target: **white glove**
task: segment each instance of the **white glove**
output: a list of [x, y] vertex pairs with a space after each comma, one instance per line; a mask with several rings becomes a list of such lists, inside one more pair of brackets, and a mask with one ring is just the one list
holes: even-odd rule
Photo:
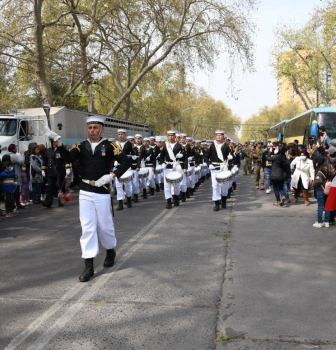
[[150, 156], [149, 156], [144, 160], [147, 162], [151, 161], [150, 160]]
[[203, 152], [200, 152], [200, 155], [203, 155]]
[[49, 128], [45, 126], [46, 134], [45, 134], [49, 139], [54, 141], [55, 142], [61, 138], [61, 136], [60, 136], [54, 132], [49, 129]]
[[136, 160], [138, 157], [139, 156], [133, 155], [132, 158], [134, 160]]
[[183, 157], [183, 153], [182, 155], [180, 151], [176, 156], [177, 159], [179, 159]]
[[112, 182], [113, 178], [114, 177], [110, 174], [106, 175], [103, 175], [102, 177], [95, 181], [95, 185], [96, 187], [100, 187], [104, 185]]
[[72, 169], [68, 168], [66, 170], [66, 175], [70, 175], [71, 174], [71, 170]]
[[188, 161], [192, 161], [193, 159], [193, 157], [188, 157]]
[[164, 162], [161, 166], [161, 169], [165, 169], [166, 168], [166, 164]]
[[115, 167], [119, 166], [121, 164], [117, 161], [115, 161], [114, 164]]
[[214, 170], [215, 168], [213, 164], [210, 164], [209, 167], [210, 170]]
[[42, 170], [42, 176], [45, 177], [45, 172], [46, 171]]
[[233, 157], [230, 153], [228, 156], [228, 160], [234, 159], [233, 158]]

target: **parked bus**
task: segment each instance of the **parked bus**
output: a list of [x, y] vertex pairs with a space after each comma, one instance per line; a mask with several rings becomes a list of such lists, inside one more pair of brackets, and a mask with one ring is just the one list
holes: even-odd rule
[[[44, 126], [48, 126], [47, 118], [42, 108], [33, 108], [29, 109], [20, 110], [21, 114], [14, 114], [0, 115], [0, 150], [1, 156], [6, 153], [8, 145], [12, 143], [17, 145], [18, 151], [27, 151], [29, 143], [34, 142], [40, 144], [44, 144], [48, 147], [49, 140], [46, 139]], [[62, 138], [63, 144], [68, 145], [87, 139], [87, 129], [86, 118], [90, 113], [79, 111], [68, 109], [65, 107], [50, 107], [50, 123], [51, 129], [59, 134]], [[139, 132], [143, 137], [155, 135], [153, 128], [146, 124], [111, 117], [107, 117], [105, 123], [104, 137], [117, 139], [117, 130], [120, 128], [127, 130], [127, 135], [133, 135]]]
[[268, 141], [273, 142], [271, 143], [278, 141], [283, 142], [285, 126], [288, 121], [286, 120], [284, 120], [271, 127], [268, 132]]

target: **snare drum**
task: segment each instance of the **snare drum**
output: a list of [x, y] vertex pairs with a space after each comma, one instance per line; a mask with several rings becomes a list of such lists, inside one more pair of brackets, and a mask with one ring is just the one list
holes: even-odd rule
[[223, 171], [216, 174], [216, 178], [217, 182], [223, 184], [227, 183], [232, 180], [232, 175], [231, 171]]
[[182, 174], [180, 172], [176, 171], [171, 171], [173, 172], [167, 173], [165, 178], [168, 184], [175, 185], [180, 183], [182, 179]]
[[195, 175], [198, 175], [200, 173], [201, 169], [201, 167], [199, 166], [195, 168]]
[[133, 177], [133, 173], [132, 170], [127, 170], [119, 179], [118, 178], [119, 182], [123, 183], [127, 183], [131, 181], [132, 181]]
[[146, 178], [148, 176], [149, 172], [149, 170], [145, 168], [141, 168], [138, 173], [139, 178]]

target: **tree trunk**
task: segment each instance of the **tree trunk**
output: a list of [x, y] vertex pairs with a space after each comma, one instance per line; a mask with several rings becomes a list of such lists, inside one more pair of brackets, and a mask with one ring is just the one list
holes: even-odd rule
[[123, 118], [125, 120], [129, 120], [130, 111], [131, 103], [131, 95], [128, 95], [124, 101]]
[[49, 103], [50, 105], [54, 105], [52, 95], [51, 88], [49, 83], [47, 79], [45, 65], [43, 43], [43, 35], [44, 27], [42, 23], [42, 8], [43, 0], [34, 0], [34, 37], [36, 49], [34, 60], [35, 60], [35, 68], [36, 78], [38, 86], [42, 99], [42, 103]]

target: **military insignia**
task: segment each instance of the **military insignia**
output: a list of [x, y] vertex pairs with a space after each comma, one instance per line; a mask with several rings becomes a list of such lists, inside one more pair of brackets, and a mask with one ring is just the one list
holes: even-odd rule
[[72, 146], [72, 149], [77, 149], [80, 153], [80, 150], [81, 142], [79, 142], [75, 144]]
[[102, 156], [106, 156], [106, 152], [105, 145], [102, 145], [101, 150], [101, 152]]
[[110, 143], [113, 148], [114, 154], [114, 156], [119, 155], [123, 152], [122, 151], [121, 147], [120, 147], [114, 142], [112, 142]]

